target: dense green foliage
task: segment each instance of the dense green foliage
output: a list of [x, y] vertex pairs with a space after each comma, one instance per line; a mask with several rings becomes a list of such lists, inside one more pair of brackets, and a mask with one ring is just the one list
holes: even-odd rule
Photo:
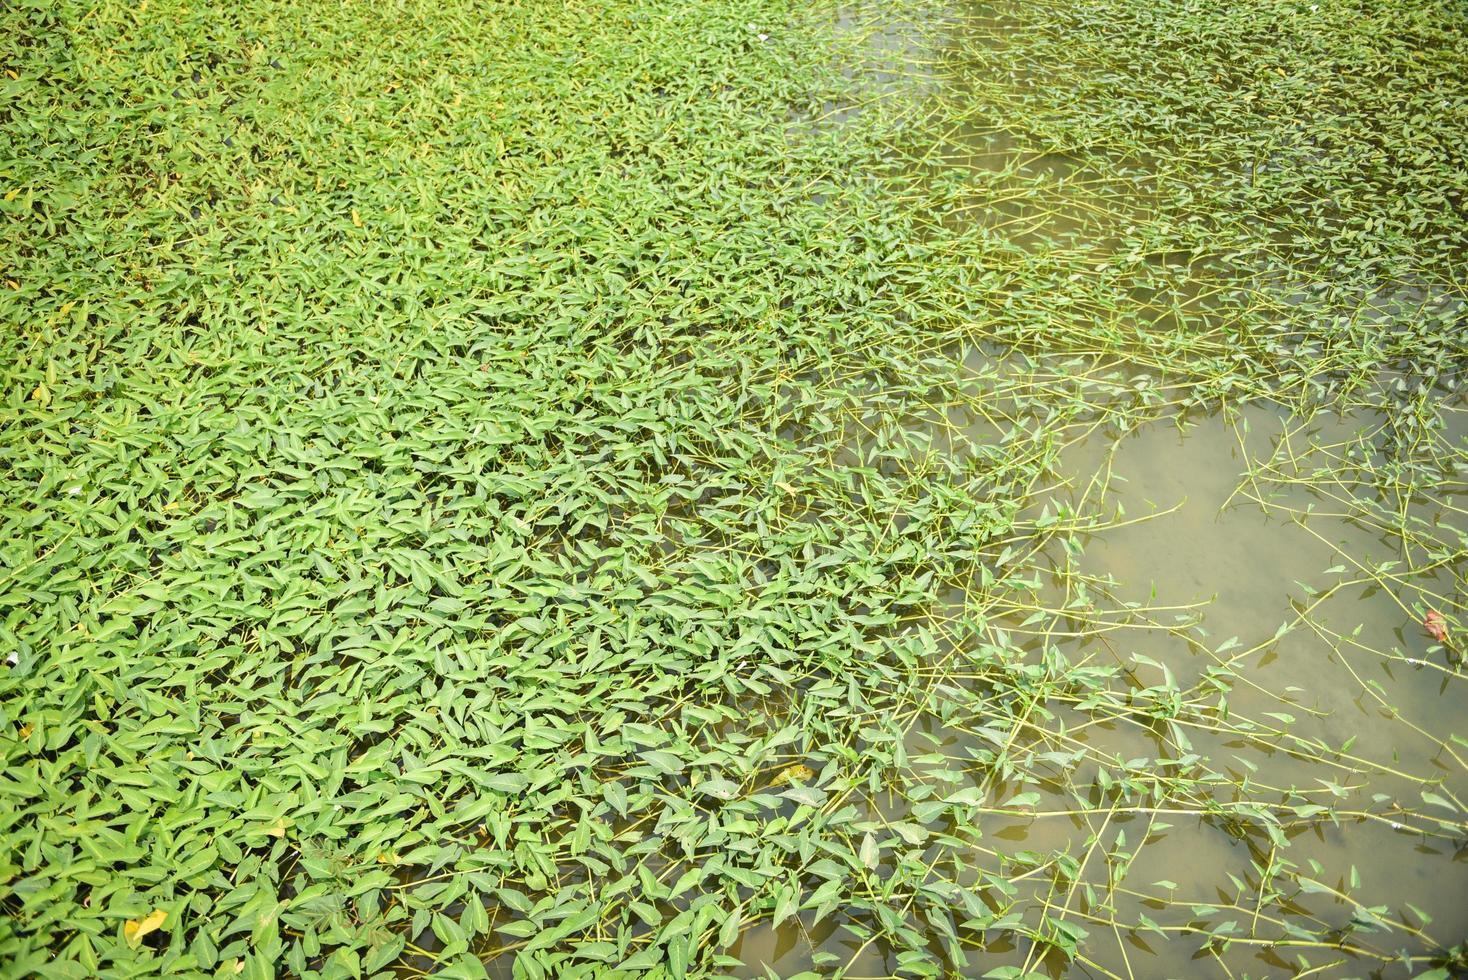
[[[14, 0], [0, 35], [0, 372], [0, 646], [14, 657], [0, 672], [0, 959], [8, 976], [485, 974], [693, 976], [742, 969], [729, 953], [754, 927], [833, 924], [891, 954], [884, 968], [922, 976], [1009, 964], [975, 950], [1005, 934], [1037, 942], [1054, 970], [1088, 954], [1068, 908], [1086, 863], [1060, 849], [1011, 862], [978, 844], [993, 816], [1034, 810], [1041, 779], [1088, 813], [1173, 808], [1266, 840], [1259, 894], [1234, 898], [1249, 929], [1201, 928], [1195, 942], [1235, 939], [1427, 969], [1455, 942], [1366, 903], [1347, 929], [1298, 905], [1301, 881], [1334, 892], [1282, 857], [1293, 829], [1332, 819], [1313, 790], [1240, 785], [1178, 746], [1177, 719], [1202, 719], [1223, 738], [1290, 740], [1223, 711], [1237, 665], [1144, 687], [1128, 665], [1012, 643], [1006, 629], [1056, 615], [1035, 597], [1041, 547], [1100, 519], [1047, 506], [1057, 452], [1081, 432], [1247, 395], [1386, 410], [1353, 506], [1448, 582], [1452, 628], [1461, 620], [1464, 537], [1410, 514], [1413, 496], [1463, 482], [1468, 448], [1444, 435], [1441, 407], [1462, 373], [1468, 51], [1460, 4], [1119, 1], [981, 11], [885, 6], [833, 17], [779, 0], [184, 4]], [[1352, 810], [1447, 841], [1464, 838], [1462, 766], [1413, 781], [1405, 811], [1367, 802]], [[1075, 718], [1136, 718], [1171, 741], [1143, 760], [1065, 734]], [[959, 759], [912, 739], [943, 726], [979, 738]], [[977, 164], [978, 133], [1006, 134], [1000, 165]], [[1397, 774], [1389, 746], [1344, 768]], [[825, 950], [805, 965], [828, 972], [846, 961]]]

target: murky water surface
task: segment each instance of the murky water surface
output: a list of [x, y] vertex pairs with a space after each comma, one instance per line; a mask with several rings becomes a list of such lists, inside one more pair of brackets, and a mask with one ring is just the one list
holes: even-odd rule
[[[1446, 394], [1433, 428], [1408, 432], [1389, 413], [1322, 410], [1301, 418], [1266, 404], [1190, 416], [1161, 408], [1140, 424], [1070, 429], [1029, 518], [1042, 528], [1023, 542], [1022, 603], [978, 605], [961, 589], [949, 590], [934, 619], [978, 624], [983, 640], [1029, 663], [1118, 669], [1124, 681], [1101, 698], [1047, 706], [1021, 769], [974, 778], [985, 801], [967, 883], [992, 908], [997, 900], [977, 869], [1003, 869], [1026, 919], [1082, 928], [1084, 956], [1070, 962], [995, 925], [963, 931], [966, 977], [1005, 967], [1050, 976], [1182, 977], [1411, 976], [1415, 968], [1353, 954], [1353, 946], [1423, 953], [1468, 937], [1468, 848], [1461, 822], [1468, 793], [1468, 682], [1449, 648], [1430, 638], [1422, 622], [1431, 610], [1461, 617], [1468, 608], [1468, 570], [1456, 559], [1468, 530], [1468, 475], [1449, 464], [1426, 479], [1402, 475], [1402, 458], [1451, 460], [1468, 449], [1468, 410]], [[1159, 192], [1154, 161], [1119, 161], [1105, 168], [986, 124], [979, 105], [971, 123], [920, 156], [935, 175], [955, 166], [977, 175], [971, 196], [938, 220], [984, 227], [1019, 250], [1106, 259]], [[735, 976], [791, 975], [807, 970], [858, 978], [900, 975], [903, 967], [868, 929], [807, 915], [747, 929], [732, 954], [745, 964]], [[909, 81], [922, 92], [953, 100], [922, 67], [953, 58], [1001, 64], [1009, 13], [995, 5], [967, 19], [980, 26], [934, 42], [934, 32], [847, 14], [837, 26], [868, 38], [879, 85]], [[1150, 322], [1212, 316], [1226, 306], [1207, 268], [1162, 256], [1153, 261], [1154, 280], [1104, 315]], [[994, 398], [927, 419], [934, 447], [953, 455], [972, 454], [1013, 436], [999, 385]], [[994, 733], [920, 717], [908, 727], [907, 756], [957, 770], [994, 755]], [[1341, 312], [1343, 318], [1463, 314], [1462, 306], [1419, 284], [1390, 283]], [[1142, 786], [1157, 771], [1192, 782], [1185, 801], [1174, 783], [1156, 802], [1109, 805], [1118, 771]], [[910, 804], [876, 793], [865, 802], [874, 821], [923, 821]], [[1332, 938], [1290, 948], [1276, 943], [1302, 926]], [[1269, 810], [1279, 829], [1269, 832], [1242, 804]], [[943, 929], [915, 920], [944, 957]], [[852, 433], [852, 459], [860, 459], [870, 430]], [[989, 362], [972, 351], [957, 357], [973, 366]], [[1016, 70], [1014, 86], [1036, 82]]]
[[[1444, 833], [1424, 817], [1423, 791], [1449, 799], [1468, 799], [1468, 746], [1458, 740], [1466, 680], [1420, 625], [1425, 608], [1461, 614], [1468, 605], [1463, 565], [1434, 563], [1429, 536], [1464, 522], [1462, 481], [1413, 502], [1423, 516], [1423, 539], [1411, 543], [1380, 529], [1373, 515], [1392, 500], [1368, 482], [1345, 487], [1308, 481], [1321, 456], [1354, 455], [1369, 464], [1389, 432], [1388, 421], [1372, 413], [1295, 419], [1267, 406], [1197, 418], [1164, 418], [1123, 434], [1101, 429], [1065, 448], [1046, 504], [1098, 516], [1094, 529], [1055, 535], [1039, 555], [1052, 574], [1033, 583], [1040, 615], [988, 610], [990, 633], [1038, 657], [1125, 665], [1140, 711], [1101, 719], [1077, 710], [1069, 720], [1069, 737], [1087, 756], [1076, 770], [1058, 766], [1054, 782], [986, 786], [994, 800], [1036, 792], [1035, 815], [988, 815], [976, 864], [1046, 865], [1057, 852], [1080, 862], [1079, 884], [1065, 905], [1095, 938], [1088, 955], [1111, 972], [1140, 976], [1289, 976], [1306, 968], [1260, 941], [1197, 957], [1201, 930], [1232, 920], [1245, 940], [1280, 935], [1278, 907], [1256, 914], [1261, 869], [1285, 860], [1331, 890], [1370, 897], [1381, 917], [1417, 924], [1430, 915], [1429, 934], [1450, 943], [1468, 932], [1468, 850], [1457, 833]], [[1077, 813], [1076, 795], [1099, 799], [1094, 759], [1146, 764], [1185, 757], [1224, 803], [1247, 784], [1250, 799], [1309, 814], [1333, 810], [1335, 820], [1286, 823], [1287, 849], [1276, 848], [1257, 828], [1219, 816], [1154, 812]], [[838, 965], [849, 976], [895, 976], [879, 942], [862, 942], [829, 922], [753, 928], [734, 952], [754, 976]], [[1146, 711], [1145, 691], [1171, 677], [1189, 700], [1210, 699], [1209, 677], [1225, 671], [1231, 691], [1214, 725], [1159, 722]], [[989, 743], [972, 733], [927, 723], [910, 732], [910, 758], [928, 752], [962, 764]], [[971, 966], [1019, 965], [1055, 975], [1104, 975], [998, 942], [971, 954]], [[1290, 897], [1286, 907], [1304, 920], [1346, 929], [1362, 907], [1324, 890]], [[1170, 933], [1100, 929], [1094, 920], [1103, 904], [1122, 922], [1150, 918]], [[1447, 411], [1441, 439], [1461, 445], [1468, 434], [1462, 412]], [[1032, 910], [1057, 903], [1049, 876], [1036, 875]], [[1402, 969], [1365, 964], [1333, 975], [1407, 975]], [[1124, 883], [1109, 879], [1118, 852], [1131, 854]], [[881, 815], [890, 822], [909, 818], [899, 806]], [[1317, 967], [1334, 957], [1307, 957]]]

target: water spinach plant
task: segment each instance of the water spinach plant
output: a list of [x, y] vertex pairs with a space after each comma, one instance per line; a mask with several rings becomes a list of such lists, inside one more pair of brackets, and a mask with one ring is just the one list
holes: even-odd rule
[[361, 3], [9, 0], [0, 55], [0, 974], [55, 977], [1368, 976], [1454, 977], [1464, 970], [1468, 740], [1464, 717], [1468, 159], [1468, 36], [1458, 0], [1094, 0], [1088, 4], [613, 0]]

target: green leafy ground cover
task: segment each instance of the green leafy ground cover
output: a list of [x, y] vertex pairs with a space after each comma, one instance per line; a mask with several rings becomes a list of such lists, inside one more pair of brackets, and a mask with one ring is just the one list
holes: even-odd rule
[[[1463, 893], [1464, 742], [1451, 720], [1413, 719], [1434, 753], [1328, 743], [1301, 721], [1229, 713], [1248, 666], [1237, 649], [1196, 676], [1017, 642], [1026, 627], [1079, 614], [1047, 606], [1034, 585], [1050, 543], [1072, 548], [1104, 515], [1054, 502], [1058, 454], [1096, 431], [1254, 398], [1306, 415], [1322, 404], [1381, 416], [1359, 442], [1260, 462], [1250, 486], [1313, 486], [1399, 545], [1401, 568], [1361, 567], [1359, 581], [1394, 589], [1426, 573], [1451, 631], [1463, 628], [1462, 408], [1468, 49], [1461, 4], [1196, 2], [813, 8], [770, 0], [720, 2], [123, 4], [17, 0], [0, 31], [0, 314], [2, 321], [0, 667], [0, 960], [7, 975], [704, 976], [759, 968], [734, 954], [761, 930], [836, 931], [851, 948], [815, 943], [804, 969], [914, 975], [1149, 975], [1121, 936], [1201, 950], [1199, 970], [1446, 976], [1464, 934], [1378, 900], [1355, 877], [1292, 859], [1291, 840], [1351, 822], [1390, 823], [1440, 848], [1444, 895]], [[1161, 816], [1198, 818], [1258, 847], [1254, 865], [1192, 899], [1125, 877]], [[1061, 802], [1099, 827], [1083, 845], [1001, 855], [985, 828]], [[1213, 762], [1183, 734], [1275, 748], [1320, 773], [1254, 781]], [[1098, 722], [1157, 735], [1140, 756], [1071, 733]], [[1426, 647], [1446, 684], [1462, 684], [1450, 642]], [[1423, 520], [1423, 501], [1448, 501], [1451, 520]]]

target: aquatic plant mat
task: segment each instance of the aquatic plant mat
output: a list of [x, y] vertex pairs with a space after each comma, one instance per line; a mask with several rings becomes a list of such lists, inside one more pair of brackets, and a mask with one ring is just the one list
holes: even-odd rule
[[0, 319], [4, 323], [0, 425], [0, 975], [355, 977], [1455, 977], [1468, 962], [1467, 402], [1468, 37], [1462, 3], [1098, 0], [836, 6], [776, 0], [183, 4], [10, 0], [0, 35]]

